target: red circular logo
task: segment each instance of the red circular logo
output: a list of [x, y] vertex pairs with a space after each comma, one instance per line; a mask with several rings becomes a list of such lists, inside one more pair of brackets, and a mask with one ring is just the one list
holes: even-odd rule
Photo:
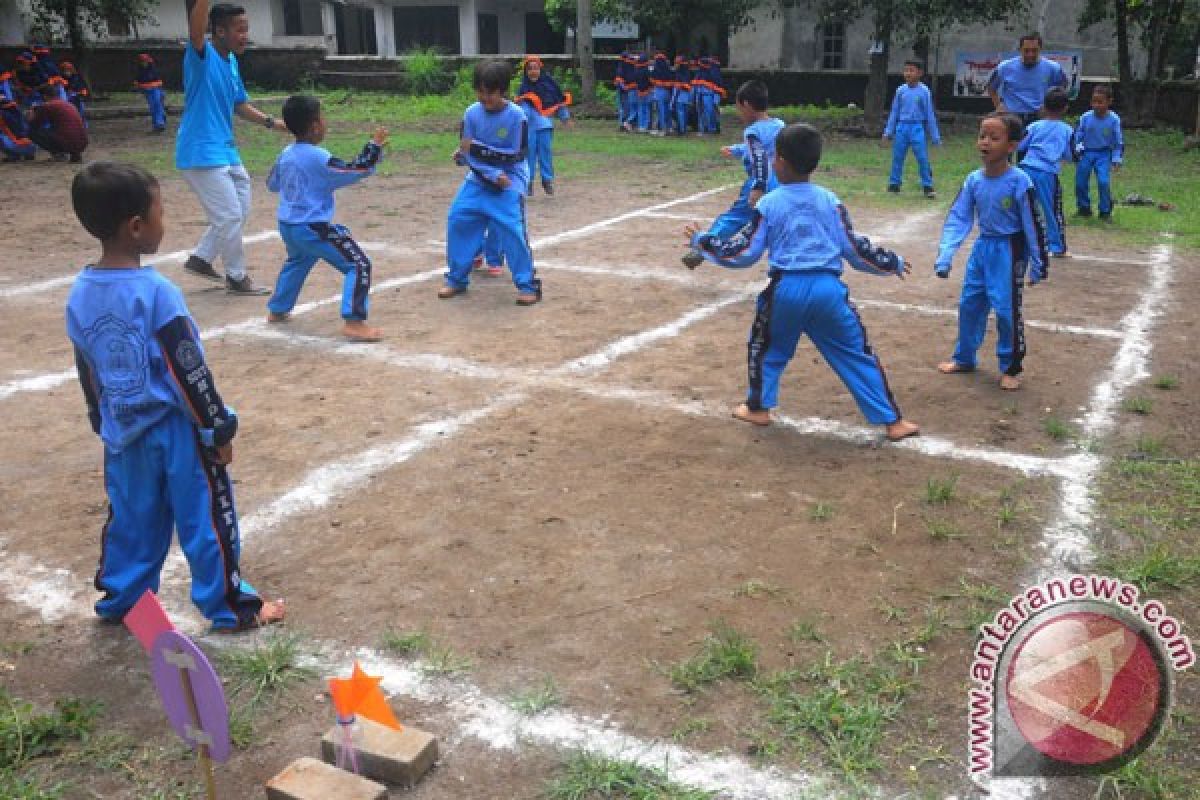
[[1040, 625], [1025, 638], [1009, 663], [1006, 690], [1011, 715], [1022, 735], [1038, 752], [1058, 761], [1081, 766], [1097, 765], [1130, 754], [1156, 735], [1166, 697], [1164, 667], [1145, 637], [1119, 620], [1102, 613], [1079, 611], [1058, 615]]

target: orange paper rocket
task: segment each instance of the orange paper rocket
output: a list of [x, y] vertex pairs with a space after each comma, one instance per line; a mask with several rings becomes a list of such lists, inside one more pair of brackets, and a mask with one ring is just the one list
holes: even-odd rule
[[356, 660], [353, 669], [352, 675], [349, 679], [330, 678], [328, 682], [331, 696], [339, 717], [345, 720], [358, 715], [398, 731], [402, 729], [380, 687], [382, 677], [371, 676], [363, 672]]

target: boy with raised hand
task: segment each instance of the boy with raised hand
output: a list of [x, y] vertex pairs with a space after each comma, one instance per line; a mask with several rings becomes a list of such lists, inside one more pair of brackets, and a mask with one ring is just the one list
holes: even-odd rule
[[104, 528], [95, 586], [105, 594], [94, 606], [98, 616], [119, 622], [147, 589], [156, 591], [174, 527], [192, 574], [191, 599], [218, 632], [237, 632], [281, 621], [286, 613], [282, 601], [266, 602], [242, 578], [239, 567], [240, 539], [231, 479], [226, 468], [233, 459], [232, 441], [238, 430], [238, 418], [218, 394], [197, 330], [178, 287], [150, 267], [141, 266], [142, 257], [156, 252], [164, 233], [162, 202], [157, 180], [139, 167], [98, 161], [79, 171], [70, 189], [75, 213], [86, 230], [102, 242], [101, 258], [78, 275], [67, 302], [66, 321], [92, 429], [104, 441], [104, 478], [111, 509]]
[[367, 324], [372, 262], [344, 225], [333, 224], [336, 190], [356, 183], [374, 173], [387, 140], [387, 131], [379, 127], [353, 162], [346, 163], [319, 146], [327, 133], [319, 99], [308, 95], [297, 95], [288, 98], [283, 107], [283, 120], [296, 138], [279, 156], [267, 179], [268, 190], [280, 194], [278, 219], [281, 236], [287, 248], [287, 258], [277, 279], [274, 292], [268, 302], [268, 323], [287, 322], [310, 270], [319, 259], [325, 261], [344, 275], [341, 314], [344, 322], [341, 334], [352, 341], [375, 342], [382, 338], [381, 331]]
[[1110, 171], [1118, 171], [1123, 164], [1124, 143], [1120, 117], [1110, 109], [1113, 95], [1111, 87], [1101, 84], [1092, 89], [1091, 109], [1080, 118], [1074, 137], [1075, 154], [1078, 160], [1076, 172], [1076, 199], [1078, 216], [1091, 217], [1090, 176], [1095, 171], [1099, 197], [1099, 218], [1105, 222], [1110, 222], [1113, 207]]
[[903, 259], [890, 251], [872, 246], [868, 239], [854, 232], [846, 209], [832, 192], [809, 182], [821, 156], [822, 143], [819, 131], [806, 124], [791, 124], [777, 135], [773, 168], [780, 185], [761, 198], [745, 227], [723, 238], [689, 227], [685, 231], [694, 248], [710, 261], [729, 268], [748, 267], [768, 252], [770, 282], [759, 296], [748, 347], [749, 390], [746, 401], [733, 411], [733, 417], [762, 427], [771, 424], [770, 410], [776, 406], [779, 382], [802, 334], [806, 333], [855, 398], [860, 409], [871, 424], [884, 425], [887, 440], [896, 441], [918, 434], [918, 425], [904, 419], [890, 391], [882, 365], [868, 343], [866, 332], [842, 281], [843, 259], [856, 269], [870, 274], [903, 277], [910, 271]]
[[1073, 160], [1072, 146], [1073, 128], [1062, 120], [1069, 103], [1067, 92], [1059, 87], [1047, 91], [1041, 119], [1029, 125], [1022, 140], [1018, 146], [1019, 166], [1032, 180], [1042, 214], [1049, 253], [1052, 257], [1065, 258], [1069, 256], [1064, 230], [1065, 225], [1062, 202], [1062, 191], [1059, 175], [1062, 162]]
[[530, 178], [527, 160], [528, 122], [523, 111], [505, 97], [513, 69], [504, 61], [490, 60], [476, 64], [473, 83], [478, 101], [470, 106], [464, 114], [460, 144], [454, 155], [455, 162], [468, 168], [467, 176], [449, 209], [447, 225], [447, 269], [444, 286], [438, 291], [438, 298], [449, 299], [467, 292], [473, 262], [483, 246], [485, 233], [497, 239], [498, 250], [506, 257], [517, 291], [516, 304], [530, 307], [542, 300], [542, 284], [535, 272], [525, 225], [525, 200]]
[[936, 146], [940, 146], [941, 140], [931, 94], [928, 88], [921, 80], [923, 69], [921, 62], [910, 60], [905, 62], [903, 73], [905, 83], [897, 88], [883, 136], [884, 140], [893, 140], [891, 171], [887, 191], [898, 194], [902, 185], [904, 165], [908, 150], [911, 149], [917, 162], [924, 195], [931, 199], [936, 196], [926, 142], [927, 138]]
[[[728, 211], [716, 218], [707, 232], [716, 238], [724, 239], [745, 225], [752, 218], [755, 205], [764, 194], [778, 186], [772, 165], [775, 160], [775, 141], [780, 131], [784, 129], [784, 122], [769, 115], [767, 86], [760, 81], [749, 81], [740, 86], [735, 97], [737, 111], [745, 127], [741, 144], [721, 148], [723, 156], [741, 158], [747, 175], [738, 197]], [[694, 270], [703, 260], [703, 254], [692, 248], [682, 258], [683, 263]]]
[[1023, 127], [1017, 115], [994, 111], [982, 119], [976, 145], [984, 166], [967, 177], [946, 219], [934, 271], [939, 278], [948, 278], [955, 254], [978, 219], [980, 232], [967, 263], [958, 310], [959, 333], [952, 359], [937, 365], [942, 374], [966, 373], [976, 370], [978, 349], [983, 341], [990, 309], [995, 312], [997, 328], [996, 349], [1002, 390], [1018, 390], [1026, 348], [1022, 311], [1022, 291], [1028, 273], [1030, 286], [1048, 277], [1044, 234], [1035, 210], [1036, 196], [1031, 178], [1008, 162], [1023, 136]]

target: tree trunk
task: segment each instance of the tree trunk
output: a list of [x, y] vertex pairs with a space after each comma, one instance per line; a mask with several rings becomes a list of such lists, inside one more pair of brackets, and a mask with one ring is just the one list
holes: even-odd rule
[[875, 33], [875, 44], [870, 60], [870, 68], [864, 103], [864, 122], [867, 134], [874, 137], [881, 135], [884, 126], [890, 46], [893, 28], [892, 11], [890, 4], [884, 4], [876, 10]]
[[1118, 56], [1118, 78], [1122, 89], [1128, 90], [1131, 88], [1133, 79], [1129, 43], [1129, 12], [1127, 0], [1114, 0], [1114, 17], [1116, 33]]
[[579, 65], [581, 81], [581, 90], [584, 102], [593, 102], [596, 97], [596, 82], [592, 30], [592, 23], [591, 0], [577, 0], [576, 41], [576, 53]]
[[917, 34], [913, 44], [913, 51], [915, 59], [922, 63], [922, 68], [924, 72], [926, 80], [932, 92], [934, 89], [935, 83], [935, 77], [932, 73], [929, 58], [931, 44], [928, 32], [923, 31]]

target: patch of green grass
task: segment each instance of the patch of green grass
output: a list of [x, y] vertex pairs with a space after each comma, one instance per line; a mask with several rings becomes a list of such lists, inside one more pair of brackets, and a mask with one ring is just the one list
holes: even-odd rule
[[1173, 375], [1165, 374], [1156, 377], [1152, 383], [1153, 387], [1162, 390], [1173, 390], [1179, 387], [1179, 379]]
[[788, 637], [791, 641], [796, 643], [813, 642], [824, 642], [826, 641], [814, 621], [801, 619], [793, 622], [788, 632]]
[[441, 644], [428, 631], [387, 631], [381, 641], [383, 648], [397, 655], [413, 657], [418, 656], [424, 659], [420, 669], [427, 674], [445, 675], [469, 671], [474, 665], [472, 660], [458, 654], [449, 647]]
[[562, 696], [552, 678], [546, 678], [541, 684], [535, 687], [517, 692], [510, 696], [508, 703], [513, 709], [524, 715], [532, 716], [562, 704]]
[[385, 650], [399, 656], [414, 656], [423, 654], [428, 651], [433, 643], [431, 635], [426, 631], [407, 631], [403, 632], [390, 630], [383, 635], [381, 643]]
[[816, 502], [811, 507], [809, 511], [809, 517], [811, 521], [818, 522], [825, 521], [832, 518], [834, 512], [834, 508], [831, 504], [823, 502]]
[[1147, 435], [1143, 435], [1138, 437], [1134, 445], [1135, 453], [1146, 458], [1158, 458], [1164, 455], [1166, 448], [1164, 438]]
[[291, 686], [312, 678], [316, 675], [314, 670], [300, 664], [300, 637], [294, 633], [278, 632], [270, 635], [250, 649], [231, 648], [219, 653], [218, 660], [232, 686], [232, 693], [238, 695], [249, 694], [248, 705], [255, 706], [262, 700], [272, 698]]
[[722, 679], [752, 679], [757, 673], [758, 647], [743, 634], [722, 622], [715, 623], [710, 634], [705, 637], [697, 654], [667, 669], [667, 674], [672, 684], [685, 692], [694, 693]]
[[1122, 409], [1127, 412], [1142, 415], [1149, 415], [1153, 409], [1153, 401], [1149, 398], [1139, 395], [1125, 398], [1122, 404]]
[[49, 786], [44, 785], [40, 777], [31, 773], [27, 774], [16, 769], [0, 769], [0, 796], [6, 800], [59, 800], [63, 797], [67, 787], [60, 783]]
[[1167, 588], [1176, 590], [1200, 586], [1200, 556], [1184, 556], [1174, 552], [1170, 546], [1163, 542], [1139, 552], [1108, 555], [1102, 558], [1099, 566], [1102, 572], [1138, 586], [1142, 592], [1148, 594]]
[[713, 800], [717, 793], [685, 786], [671, 781], [667, 771], [588, 752], [580, 752], [570, 757], [559, 770], [559, 774], [548, 782], [545, 791], [546, 800]]
[[1016, 507], [1010, 503], [1005, 502], [1001, 504], [997, 512], [996, 518], [998, 527], [1006, 527], [1012, 524], [1017, 519], [1018, 513]]
[[1042, 425], [1043, 430], [1046, 435], [1055, 441], [1061, 442], [1071, 438], [1072, 432], [1070, 426], [1055, 416], [1049, 416], [1044, 419]]
[[459, 654], [449, 647], [435, 643], [424, 653], [424, 660], [421, 666], [422, 671], [431, 675], [448, 675], [466, 672], [472, 669], [474, 665], [473, 659]]
[[95, 701], [69, 697], [55, 701], [53, 713], [38, 712], [32, 704], [16, 699], [0, 688], [0, 770], [14, 770], [36, 758], [57, 753], [67, 744], [85, 739], [94, 729], [101, 710], [101, 704]]
[[784, 593], [784, 588], [755, 579], [752, 579], [734, 588], [732, 592], [732, 597], [757, 599], [763, 597], [776, 597]]
[[883, 616], [886, 622], [903, 622], [907, 620], [908, 616], [908, 611], [903, 607], [890, 604], [885, 598], [878, 598], [875, 606]]
[[672, 740], [678, 742], [684, 741], [696, 735], [708, 732], [711, 728], [711, 721], [704, 718], [694, 717], [685, 720], [673, 728], [670, 735]]
[[954, 525], [949, 522], [941, 520], [926, 520], [926, 528], [930, 538], [936, 541], [946, 541], [963, 538], [966, 535]]
[[947, 505], [955, 498], [958, 479], [958, 475], [952, 475], [946, 478], [939, 478], [931, 477], [927, 479], [925, 490], [925, 502], [931, 505]]

